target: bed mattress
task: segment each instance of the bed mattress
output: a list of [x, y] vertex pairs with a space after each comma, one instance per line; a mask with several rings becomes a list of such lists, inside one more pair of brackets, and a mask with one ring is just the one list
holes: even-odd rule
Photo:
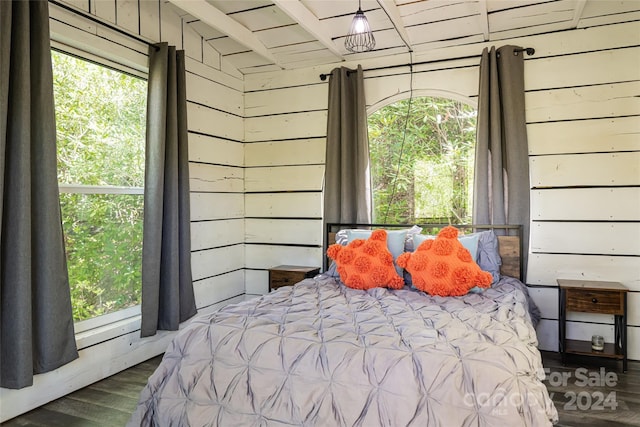
[[557, 421], [557, 412], [542, 381], [544, 374], [535, 331], [530, 301], [525, 286], [515, 279], [504, 277], [486, 292], [458, 297], [436, 297], [408, 288], [397, 290], [377, 288], [366, 291], [350, 289], [332, 277], [320, 275], [261, 297], [228, 306], [212, 314], [196, 318], [175, 337], [141, 395], [139, 404], [130, 421], [129, 426], [548, 426]]

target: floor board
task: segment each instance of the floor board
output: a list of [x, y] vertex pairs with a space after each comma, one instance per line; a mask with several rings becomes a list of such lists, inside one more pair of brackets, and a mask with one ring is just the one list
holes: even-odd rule
[[566, 365], [562, 364], [559, 353], [542, 352], [546, 376], [545, 383], [559, 414], [558, 426], [611, 427], [621, 427], [640, 426], [640, 362], [630, 362], [626, 373], [621, 372], [622, 363], [605, 359], [588, 357], [568, 356]]
[[[559, 412], [559, 427], [640, 427], [640, 362], [630, 362], [627, 373], [620, 372], [621, 363], [599, 359], [575, 357], [567, 360], [567, 364], [563, 366], [558, 353], [542, 352], [544, 366], [547, 373], [545, 383]], [[161, 361], [161, 355], [124, 371], [6, 422], [1, 427], [29, 426], [34, 427], [120, 427], [124, 426], [137, 405], [139, 394], [149, 377]]]
[[2, 427], [16, 427], [20, 426], [39, 427], [59, 426], [64, 427], [123, 427], [126, 423], [135, 409], [140, 393], [144, 387], [148, 378], [160, 363], [162, 355], [154, 358], [86, 387], [1, 424]]

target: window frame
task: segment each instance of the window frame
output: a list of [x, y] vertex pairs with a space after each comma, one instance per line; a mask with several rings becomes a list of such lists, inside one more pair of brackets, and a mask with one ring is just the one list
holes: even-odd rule
[[[446, 90], [436, 89], [412, 89], [408, 91], [399, 92], [392, 96], [383, 99], [371, 105], [366, 109], [367, 119], [367, 128], [368, 126], [368, 121], [370, 116], [381, 109], [394, 104], [398, 102], [411, 99], [428, 97], [435, 98], [444, 98], [465, 104], [473, 109], [477, 112], [478, 108], [477, 97], [473, 98], [459, 93]], [[375, 212], [374, 203], [374, 198], [372, 193], [372, 204], [371, 209], [373, 214]], [[371, 164], [369, 167], [369, 174], [371, 175]], [[371, 176], [371, 180], [373, 181], [373, 176]], [[472, 193], [470, 197], [474, 197]], [[371, 151], [369, 147], [369, 154]]]
[[[99, 342], [112, 337], [113, 331], [109, 331], [109, 327], [116, 326], [117, 332], [134, 327], [139, 329], [141, 316], [141, 303], [114, 312], [108, 313], [84, 320], [74, 321], [74, 327], [77, 344], [79, 349], [95, 344], [95, 339]], [[112, 52], [103, 55], [89, 52], [83, 44], [87, 40], [80, 42], [57, 36], [52, 28], [50, 41], [51, 45], [51, 50], [83, 60], [136, 78], [140, 78], [148, 82], [148, 69], [147, 64], [136, 63], [121, 58]], [[144, 187], [123, 187], [110, 185], [100, 186], [94, 185], [68, 184], [58, 183], [59, 194], [118, 195], [144, 195]], [[125, 46], [119, 46], [124, 49], [132, 49]], [[124, 326], [123, 321], [130, 325], [129, 327]], [[145, 60], [148, 60], [148, 55], [144, 55]], [[88, 340], [88, 344], [82, 344]]]
[[[109, 53], [105, 51], [99, 51], [99, 49], [93, 49], [89, 46], [80, 43], [70, 39], [57, 36], [52, 30], [50, 42], [51, 42], [51, 49], [72, 56], [131, 76], [148, 80], [148, 63], [136, 63], [119, 56], [117, 53]], [[145, 60], [148, 60], [148, 54], [144, 54]], [[131, 50], [125, 46], [120, 46], [124, 49]]]

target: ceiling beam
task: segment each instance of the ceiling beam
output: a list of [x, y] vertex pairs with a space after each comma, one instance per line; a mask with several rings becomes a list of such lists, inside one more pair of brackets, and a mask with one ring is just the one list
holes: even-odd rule
[[280, 65], [276, 59], [253, 33], [248, 29], [236, 21], [229, 17], [224, 13], [204, 0], [170, 0], [168, 1], [197, 19], [228, 36], [239, 43], [276, 65]]
[[285, 0], [272, 0], [275, 5], [284, 12], [306, 31], [315, 38], [338, 58], [343, 60], [343, 54], [336, 47], [330, 34], [326, 30], [316, 16], [299, 1]]
[[488, 41], [490, 37], [489, 27], [488, 12], [488, 6], [486, 0], [480, 0], [478, 4], [480, 15], [480, 21], [483, 33], [484, 41]]
[[583, 13], [586, 4], [586, 0], [578, 0], [575, 5], [574, 14], [572, 22], [572, 27], [570, 28], [578, 28], [578, 25]]
[[403, 22], [397, 5], [394, 0], [377, 0], [379, 4], [385, 12], [391, 21], [402, 40], [409, 50], [409, 51], [413, 51], [410, 41], [410, 39]]

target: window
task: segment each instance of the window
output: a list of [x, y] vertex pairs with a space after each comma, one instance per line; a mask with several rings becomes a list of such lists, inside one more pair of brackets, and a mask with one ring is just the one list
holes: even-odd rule
[[474, 108], [455, 100], [432, 97], [421, 97], [412, 100], [408, 116], [409, 100], [403, 100], [382, 108], [370, 115], [368, 119], [373, 200], [373, 218], [375, 223], [445, 223], [458, 224], [471, 223], [475, 145], [476, 112]]
[[147, 82], [143, 79], [56, 51], [52, 51], [57, 138], [58, 175], [62, 216], [74, 318], [75, 322], [114, 312], [140, 304], [141, 288], [145, 123]]

